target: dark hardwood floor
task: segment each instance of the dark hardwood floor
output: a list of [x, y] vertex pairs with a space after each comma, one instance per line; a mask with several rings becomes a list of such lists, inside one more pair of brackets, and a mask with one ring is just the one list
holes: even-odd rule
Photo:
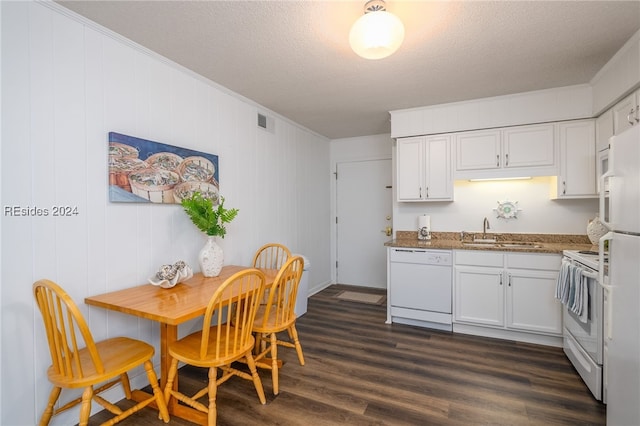
[[[294, 349], [280, 349], [279, 354], [285, 363], [280, 372], [280, 395], [272, 395], [270, 371], [260, 370], [267, 399], [267, 405], [260, 404], [251, 382], [235, 377], [220, 386], [218, 392], [218, 425], [459, 425], [605, 425], [605, 406], [594, 399], [563, 353], [562, 349], [437, 331], [396, 324], [386, 325], [386, 306], [351, 302], [334, 298], [339, 292], [353, 287], [334, 285], [309, 298], [308, 312], [296, 321], [307, 364], [299, 366]], [[201, 387], [206, 381], [206, 371], [191, 367], [183, 367], [180, 372], [180, 389]], [[155, 411], [146, 408], [119, 424], [128, 425], [162, 425]], [[90, 424], [98, 424], [108, 417], [102, 412], [92, 416]], [[191, 425], [186, 421], [172, 417], [170, 425]], [[358, 288], [360, 292], [384, 293], [384, 290]]]

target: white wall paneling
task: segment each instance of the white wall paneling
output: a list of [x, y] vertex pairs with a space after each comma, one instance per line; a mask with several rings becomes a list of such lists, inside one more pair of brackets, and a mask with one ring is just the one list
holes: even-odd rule
[[[112, 131], [216, 154], [220, 157], [220, 187], [229, 207], [240, 208], [239, 216], [229, 227], [223, 243], [226, 264], [249, 264], [258, 245], [278, 240], [311, 259], [310, 286], [319, 288], [331, 282], [329, 187], [327, 183], [330, 144], [326, 139], [251, 102], [52, 3], [1, 2], [2, 33], [2, 205], [47, 208], [50, 216], [34, 217], [2, 216], [2, 352], [0, 425], [35, 425], [46, 403], [50, 386], [45, 373], [50, 362], [41, 319], [33, 300], [31, 285], [35, 280], [46, 277], [60, 283], [78, 303], [97, 339], [118, 335], [132, 336], [159, 345], [158, 324], [84, 305], [84, 297], [143, 283], [160, 265], [184, 259], [197, 269], [197, 254], [205, 240], [178, 205], [109, 203], [107, 189], [107, 133]], [[274, 118], [275, 132], [266, 132], [255, 125], [258, 110]], [[77, 207], [78, 216], [51, 217], [51, 206], [66, 205]], [[52, 425], [76, 424], [78, 409], [55, 416]], [[132, 379], [133, 386], [144, 384], [144, 373]], [[179, 330], [183, 335], [195, 325], [187, 324]], [[115, 398], [123, 397], [118, 389], [110, 391]]]

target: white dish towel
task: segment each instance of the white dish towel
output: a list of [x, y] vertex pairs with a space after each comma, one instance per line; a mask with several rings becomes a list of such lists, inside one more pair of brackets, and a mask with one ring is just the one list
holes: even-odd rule
[[570, 311], [576, 315], [581, 322], [586, 323], [588, 320], [588, 278], [583, 275], [583, 269], [578, 266], [571, 264], [569, 261], [563, 260], [557, 281], [555, 297], [563, 303]]

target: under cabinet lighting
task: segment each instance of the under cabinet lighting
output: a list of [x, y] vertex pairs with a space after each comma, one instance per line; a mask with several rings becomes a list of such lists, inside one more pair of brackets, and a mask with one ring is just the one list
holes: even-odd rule
[[469, 179], [470, 182], [475, 182], [492, 181], [496, 181], [517, 180], [525, 180], [532, 179], [532, 177], [505, 177], [503, 178], [483, 178]]

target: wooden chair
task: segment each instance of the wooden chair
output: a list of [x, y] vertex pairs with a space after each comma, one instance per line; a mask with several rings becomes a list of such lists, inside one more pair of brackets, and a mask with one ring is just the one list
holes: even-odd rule
[[280, 269], [291, 256], [290, 250], [284, 245], [276, 243], [269, 243], [259, 248], [256, 252], [252, 263], [254, 268], [275, 269]]
[[[279, 270], [291, 256], [290, 250], [284, 245], [276, 243], [268, 243], [259, 248], [255, 253], [252, 264], [254, 268], [271, 269]], [[266, 304], [269, 294], [269, 289], [266, 288], [263, 299], [262, 304]]]
[[[267, 368], [272, 370], [273, 391], [276, 396], [279, 392], [278, 375], [279, 362], [277, 358], [277, 345], [295, 348], [300, 364], [304, 366], [304, 357], [295, 325], [296, 317], [294, 310], [298, 288], [303, 270], [304, 261], [301, 256], [290, 257], [282, 267], [270, 289], [267, 303], [260, 306], [254, 322], [253, 330], [256, 335], [256, 354], [255, 359], [258, 367]], [[277, 333], [287, 330], [290, 341], [278, 340]], [[270, 353], [270, 359], [266, 358]]]
[[[95, 342], [81, 312], [68, 294], [57, 284], [48, 280], [40, 280], [33, 284], [34, 296], [42, 315], [50, 351], [52, 363], [47, 372], [49, 381], [54, 385], [39, 425], [47, 425], [52, 416], [81, 403], [79, 426], [88, 425], [92, 399], [115, 415], [106, 425], [113, 425], [153, 402], [156, 404], [165, 423], [169, 422], [169, 415], [151, 360], [154, 354], [154, 347], [146, 343], [125, 337], [117, 337]], [[118, 383], [122, 384], [126, 398], [131, 399], [132, 395], [127, 372], [143, 364], [153, 392], [152, 396], [124, 411], [117, 406], [98, 395]], [[60, 395], [62, 388], [85, 388], [82, 396], [57, 409], [53, 408]], [[95, 390], [94, 385], [112, 380]], [[86, 347], [79, 348], [82, 342]]]
[[[263, 296], [265, 281], [264, 273], [256, 269], [249, 269], [237, 273], [226, 280], [210, 299], [204, 317], [202, 331], [191, 334], [177, 341], [168, 348], [172, 360], [164, 393], [166, 403], [170, 404], [170, 398], [173, 397], [202, 412], [208, 413], [208, 426], [215, 425], [217, 412], [216, 403], [217, 386], [223, 383], [234, 375], [253, 381], [261, 403], [265, 405], [266, 401], [261, 381], [258, 375], [252, 352], [255, 342], [252, 332], [252, 327], [258, 307]], [[183, 362], [190, 365], [208, 368], [208, 385], [190, 397], [172, 388], [178, 370], [178, 362]], [[230, 363], [241, 360], [247, 364], [251, 374], [232, 368]], [[208, 393], [208, 407], [197, 400], [202, 397]], [[221, 377], [217, 378], [218, 367], [223, 371]], [[215, 323], [212, 327], [212, 317]]]

